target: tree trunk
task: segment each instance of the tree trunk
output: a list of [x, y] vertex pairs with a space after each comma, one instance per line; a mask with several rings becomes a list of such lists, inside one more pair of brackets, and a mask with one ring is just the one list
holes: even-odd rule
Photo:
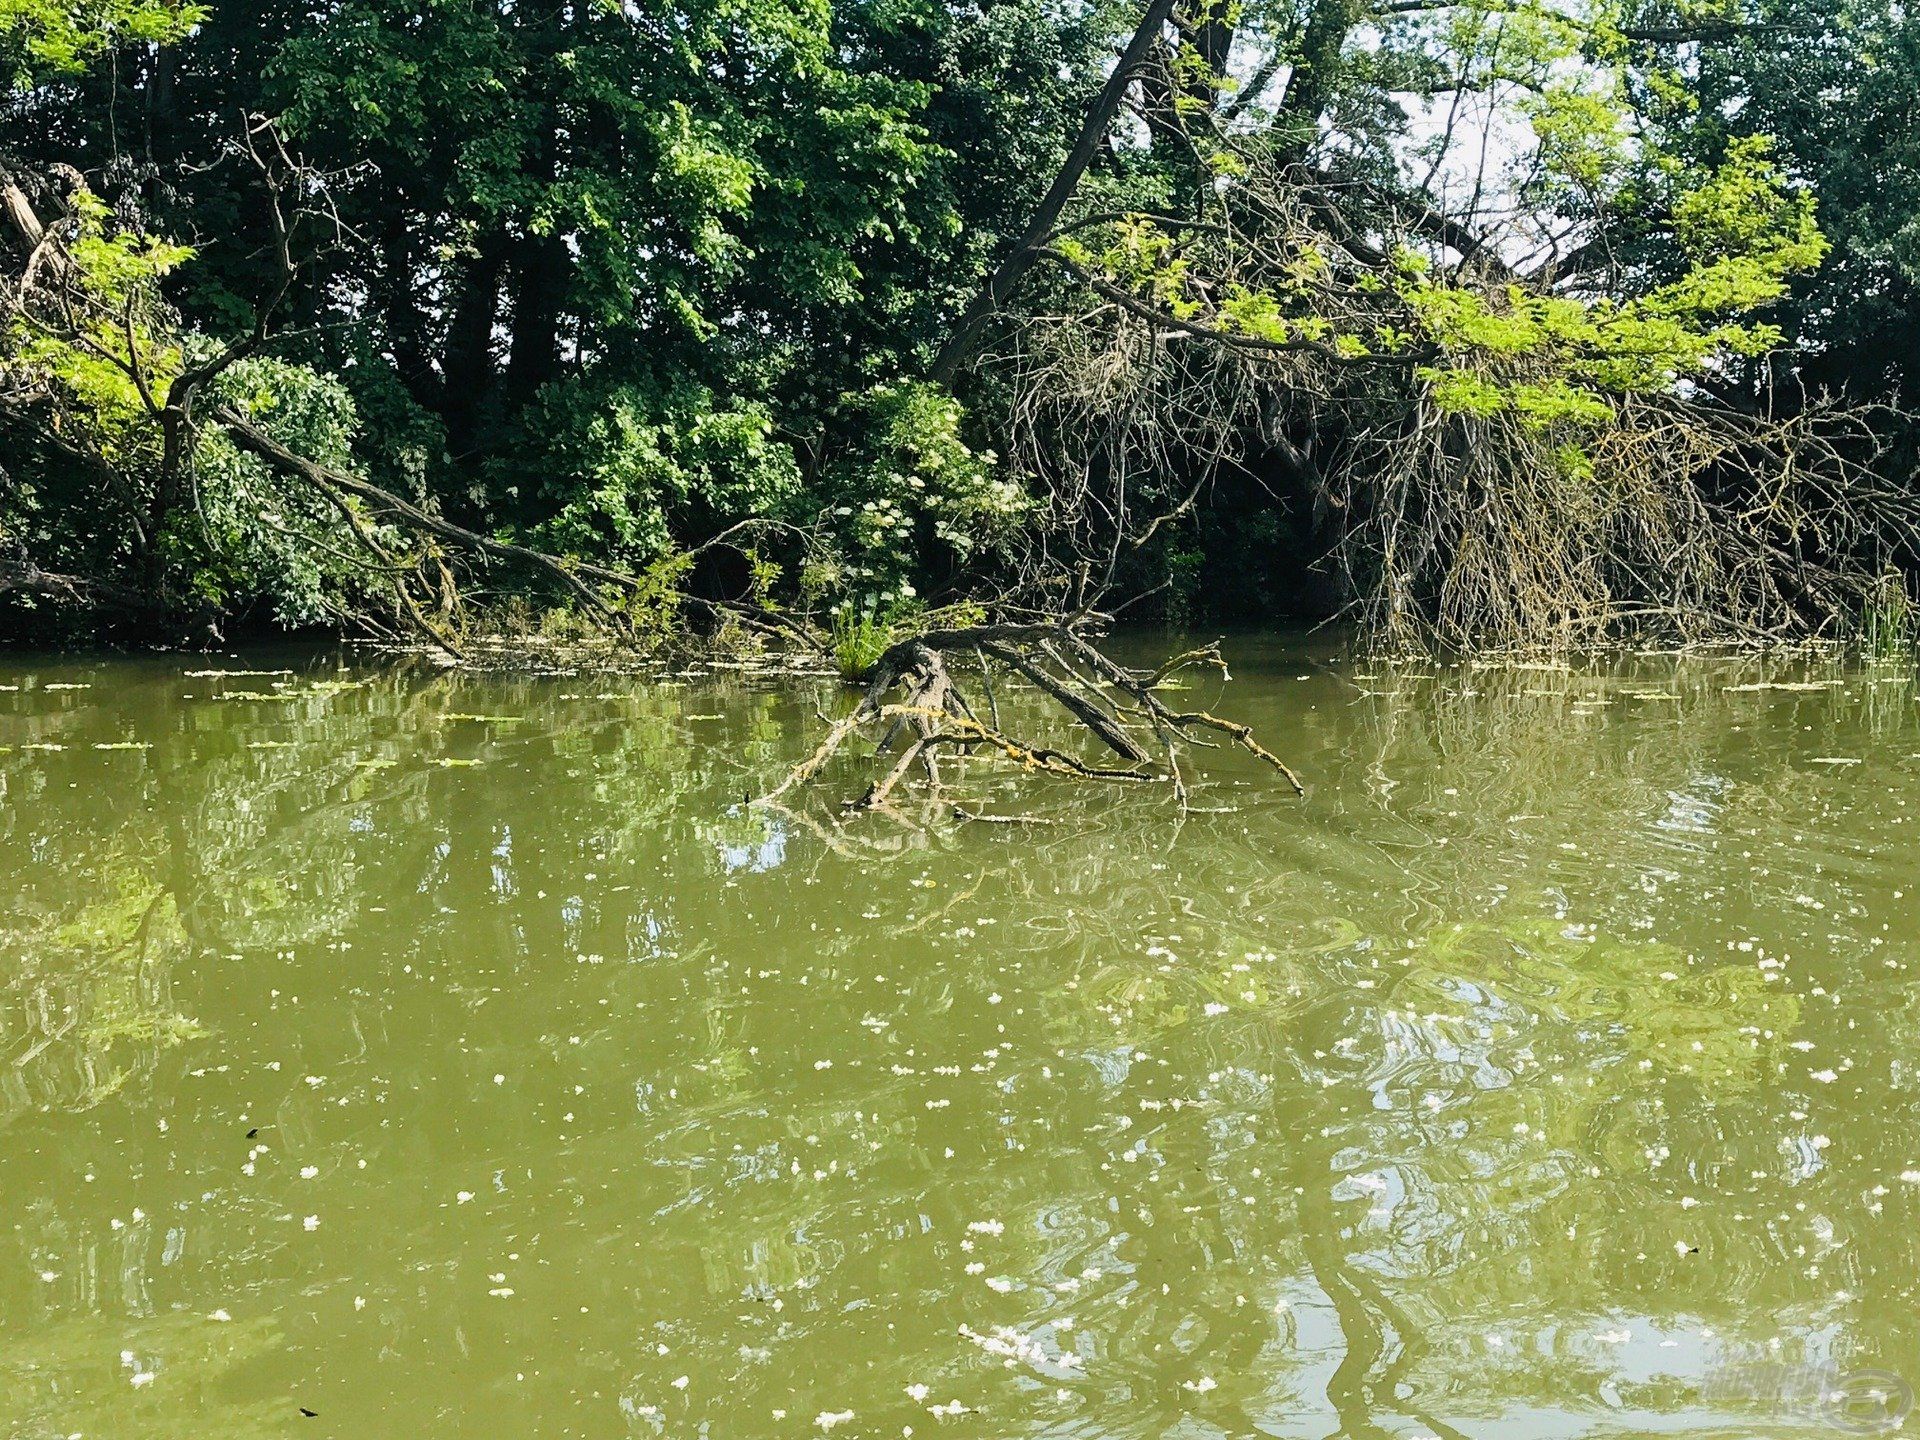
[[569, 259], [564, 240], [559, 237], [528, 234], [518, 243], [513, 290], [513, 310], [507, 388], [514, 403], [523, 405], [559, 374], [561, 360], [561, 323]]
[[994, 313], [1004, 304], [1039, 255], [1110, 128], [1133, 75], [1148, 54], [1173, 11], [1173, 0], [1153, 0], [1089, 113], [1075, 143], [1016, 248], [1000, 264], [957, 323], [932, 365], [931, 378], [942, 384], [949, 384], [970, 356]]
[[1296, 132], [1288, 144], [1289, 155], [1296, 160], [1303, 158], [1317, 137], [1320, 123], [1332, 100], [1341, 76], [1343, 52], [1347, 39], [1366, 11], [1364, 0], [1318, 0], [1311, 12], [1302, 39], [1301, 56], [1289, 80], [1279, 117]]
[[443, 367], [443, 386], [439, 411], [447, 430], [450, 451], [457, 461], [472, 455], [478, 442], [479, 419], [496, 388], [498, 372], [494, 338], [500, 307], [504, 244], [498, 237], [487, 237], [467, 266], [464, 285], [450, 322]]
[[425, 332], [426, 320], [416, 300], [417, 286], [414, 259], [414, 215], [402, 196], [396, 193], [387, 209], [381, 239], [382, 261], [382, 307], [387, 346], [403, 384], [418, 403], [431, 405], [436, 398], [437, 385], [428, 354]]
[[[512, 402], [523, 405], [559, 374], [562, 349], [562, 322], [571, 255], [561, 234], [538, 234], [540, 199], [523, 218], [524, 231], [514, 246], [511, 337], [506, 384]], [[528, 157], [527, 172], [543, 200], [561, 174], [561, 131], [560, 94], [568, 82], [557, 59], [567, 40], [568, 6], [560, 0], [526, 9], [528, 82], [543, 113], [533, 153]]]
[[1198, 55], [1207, 68], [1207, 75], [1197, 78], [1189, 92], [1210, 110], [1219, 105], [1220, 93], [1208, 82], [1225, 77], [1236, 30], [1232, 17], [1236, 7], [1227, 0], [1209, 0], [1202, 9], [1191, 40]]

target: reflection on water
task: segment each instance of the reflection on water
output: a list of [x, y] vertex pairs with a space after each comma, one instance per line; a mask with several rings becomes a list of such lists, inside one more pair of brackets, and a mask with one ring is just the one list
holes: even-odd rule
[[[31, 665], [0, 670], [0, 1435], [117, 1436], [779, 1436], [1812, 1436], [1885, 1430], [1920, 1371], [1920, 1127], [1917, 1123], [1920, 723], [1909, 677], [1827, 661], [1634, 660], [1579, 669], [1353, 667], [1326, 647], [1238, 641], [1231, 701], [1312, 783], [1304, 803], [1226, 754], [1182, 823], [1159, 796], [1046, 786], [976, 765], [969, 800], [1044, 824], [951, 826], [745, 810], [740, 801], [806, 750], [835, 691], [736, 671], [644, 680], [452, 677], [316, 658]], [[1867, 1369], [1889, 1373], [1836, 1403], [1828, 1392]]]

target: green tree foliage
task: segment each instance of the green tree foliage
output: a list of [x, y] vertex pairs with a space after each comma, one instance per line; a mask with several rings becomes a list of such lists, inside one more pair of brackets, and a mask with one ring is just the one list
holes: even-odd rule
[[26, 88], [43, 76], [76, 74], [96, 59], [126, 45], [166, 45], [187, 34], [209, 14], [205, 5], [179, 0], [0, 0], [0, 60], [16, 88]]
[[[1232, 594], [1262, 609], [1364, 600], [1434, 616], [1455, 579], [1421, 578], [1378, 547], [1391, 516], [1435, 515], [1479, 484], [1466, 457], [1541, 488], [1517, 508], [1573, 540], [1547, 568], [1582, 572], [1578, 609], [1647, 561], [1621, 534], [1700, 533], [1785, 444], [1749, 425], [1828, 386], [1878, 400], [1911, 371], [1919, 57], [1910, 20], [1885, 0], [1212, 0], [1140, 32], [1136, 6], [925, 0], [330, 0], [330, 4], [0, 0], [12, 292], [1, 312], [0, 426], [10, 445], [0, 530], [35, 606], [110, 593], [290, 626], [360, 616], [441, 544], [281, 476], [209, 420], [225, 406], [324, 468], [367, 476], [428, 518], [551, 554], [546, 600], [658, 565], [711, 594], [766, 593], [861, 614], [980, 590], [1051, 604], [1068, 584], [1172, 584], [1170, 609]], [[1690, 581], [1804, 555], [1800, 524], [1818, 529], [1819, 604], [1768, 580], [1764, 607], [1786, 628], [1828, 625], [1864, 565], [1876, 584], [1919, 532], [1797, 502]], [[923, 380], [987, 273], [1013, 256], [1015, 277], [954, 391]], [[1113, 116], [1079, 133], [1129, 36], [1138, 55]], [[1421, 554], [1484, 553], [1490, 535], [1426, 538]], [[1832, 496], [1873, 459], [1829, 449]], [[1338, 582], [1303, 582], [1296, 571], [1332, 555]], [[1512, 626], [1538, 628], [1548, 610], [1514, 605]], [[81, 502], [112, 495], [106, 524]]]
[[1637, 77], [1668, 149], [1694, 163], [1709, 163], [1756, 138], [1768, 140], [1778, 161], [1818, 196], [1821, 227], [1832, 247], [1825, 264], [1799, 279], [1773, 317], [1800, 346], [1798, 366], [1808, 386], [1840, 388], [1865, 401], [1912, 390], [1920, 368], [1920, 114], [1920, 22], [1901, 7], [1874, 0], [1768, 0], [1731, 7], [1721, 38], [1663, 66], [1646, 66]]
[[[584, 436], [683, 425], [689, 409], [743, 407], [804, 429], [824, 405], [895, 372], [939, 324], [936, 301], [967, 283], [948, 263], [982, 241], [963, 224], [952, 152], [934, 143], [948, 106], [1013, 127], [1037, 118], [1013, 93], [980, 101], [978, 75], [956, 93], [936, 88], [969, 46], [942, 9], [910, 5], [829, 7], [804, 0], [739, 5], [439, 4], [418, 7], [360, 0], [311, 15], [303, 7], [218, 9], [191, 45], [135, 83], [165, 93], [176, 154], [155, 140], [150, 162], [167, 168], [215, 140], [221, 105], [281, 116], [292, 144], [331, 181], [345, 241], [305, 269], [297, 302], [319, 329], [327, 363], [373, 371], [355, 387], [384, 388], [386, 424], [439, 435], [435, 472], [455, 495], [479, 482], [507, 520], [538, 525], [578, 497], [519, 482], [544, 468], [570, 488]], [[261, 284], [251, 250], [238, 244], [207, 252], [182, 303], [205, 323], [245, 315]], [[245, 175], [221, 174], [189, 184], [165, 225], [185, 232], [246, 210]], [[1046, 119], [1030, 170], [1052, 163], [1060, 116]], [[700, 486], [697, 462], [668, 488]], [[1061, 64], [1057, 35], [1039, 53]], [[660, 448], [634, 431], [636, 451]]]

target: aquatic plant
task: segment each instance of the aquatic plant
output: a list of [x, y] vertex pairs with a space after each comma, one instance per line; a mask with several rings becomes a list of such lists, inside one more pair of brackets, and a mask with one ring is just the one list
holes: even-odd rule
[[870, 602], [859, 607], [849, 603], [836, 610], [832, 615], [831, 646], [836, 666], [842, 678], [851, 681], [868, 677], [892, 641], [893, 627], [889, 618], [881, 613], [876, 605]]
[[1911, 658], [1920, 642], [1920, 631], [1905, 577], [1896, 571], [1882, 576], [1879, 585], [1863, 597], [1858, 625], [1859, 642], [1866, 655], [1883, 660]]

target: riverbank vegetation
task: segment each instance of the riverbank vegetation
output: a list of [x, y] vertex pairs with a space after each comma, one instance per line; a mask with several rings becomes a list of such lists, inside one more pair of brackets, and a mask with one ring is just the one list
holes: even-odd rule
[[[427, 641], [457, 654], [478, 631], [600, 632], [640, 647], [689, 633], [812, 649], [868, 676], [929, 634], [1090, 635], [1111, 612], [1183, 622], [1350, 616], [1384, 646], [1551, 649], [1636, 638], [1682, 643], [1873, 637], [1903, 628], [1920, 530], [1913, 425], [1900, 405], [1920, 332], [1920, 28], [1889, 0], [1232, 0], [1158, 1], [696, 0], [278, 4], [17, 0], [0, 6], [5, 138], [0, 144], [0, 634], [181, 644], [310, 627]], [[1096, 665], [1024, 658], [1115, 696]]]

